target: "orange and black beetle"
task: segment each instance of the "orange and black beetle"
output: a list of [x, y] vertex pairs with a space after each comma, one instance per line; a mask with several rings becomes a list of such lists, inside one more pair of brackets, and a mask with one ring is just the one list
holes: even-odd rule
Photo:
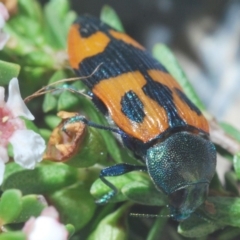
[[[79, 17], [71, 27], [68, 40], [68, 49], [71, 66], [79, 76], [92, 76], [83, 80], [90, 90], [93, 102], [99, 110], [114, 122], [115, 127], [108, 127], [100, 126], [89, 121], [84, 117], [77, 117], [75, 121], [82, 121], [91, 126], [109, 130], [119, 134], [124, 145], [134, 153], [145, 165], [140, 167], [124, 163], [109, 167], [101, 171], [99, 178], [113, 190], [99, 199], [97, 203], [105, 203], [118, 192], [116, 188], [104, 177], [120, 175], [134, 170], [147, 171], [152, 180], [157, 188], [169, 196], [171, 217], [179, 221], [187, 218], [206, 200], [209, 184], [214, 174], [216, 165], [216, 150], [209, 138], [209, 127], [207, 121], [200, 111], [183, 92], [181, 87], [168, 72], [164, 66], [156, 60], [139, 44], [127, 35], [114, 29], [97, 19], [88, 15]], [[92, 75], [90, 74], [100, 65], [99, 69]]]

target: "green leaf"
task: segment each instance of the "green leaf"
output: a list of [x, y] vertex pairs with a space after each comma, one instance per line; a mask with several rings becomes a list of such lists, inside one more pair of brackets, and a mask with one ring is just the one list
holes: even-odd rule
[[78, 177], [77, 169], [71, 167], [65, 164], [61, 163], [54, 163], [45, 161], [40, 164], [33, 170], [27, 170], [20, 167], [13, 162], [6, 165], [5, 176], [4, 181], [2, 185], [2, 190], [5, 190], [13, 188], [20, 189], [23, 194], [45, 194], [50, 193], [68, 186], [76, 182]]
[[122, 24], [120, 19], [117, 14], [114, 10], [113, 8], [112, 8], [108, 5], [104, 5], [102, 9], [101, 10], [100, 16], [100, 20], [104, 22], [112, 27], [117, 30], [121, 32], [124, 32], [124, 28]]
[[128, 213], [127, 215], [128, 210], [131, 205], [130, 203], [124, 205], [119, 208], [114, 212], [105, 217], [98, 225], [94, 232], [89, 236], [87, 240], [96, 240], [94, 239], [103, 240], [109, 239], [120, 240], [126, 240], [128, 231], [127, 219]]
[[225, 180], [226, 190], [231, 192], [232, 193], [237, 196], [239, 196], [238, 184], [237, 180], [238, 180], [236, 175], [235, 173], [231, 171], [230, 173], [230, 171], [225, 173]]
[[66, 48], [66, 44], [67, 34], [70, 26], [70, 22], [74, 20], [75, 16], [76, 15], [71, 12], [69, 12], [69, 2], [66, 0], [52, 0], [47, 3], [44, 8], [44, 13], [46, 20], [46, 37], [51, 46], [52, 46], [56, 49], [64, 49]]
[[227, 133], [236, 140], [240, 143], [240, 131], [231, 125], [227, 123], [223, 122], [221, 122], [220, 125], [224, 130]]
[[[114, 160], [117, 164], [123, 162], [124, 158], [122, 156], [121, 150], [117, 141], [112, 132], [104, 130], [99, 130], [99, 131], [103, 138], [109, 154]], [[104, 126], [109, 126], [109, 125], [105, 117], [100, 113], [96, 109], [91, 101], [85, 97], [80, 96], [80, 101], [81, 105], [79, 107], [80, 110], [85, 113], [92, 122], [95, 122]], [[78, 82], [80, 85], [78, 89], [82, 89], [81, 84], [81, 82]], [[123, 151], [126, 152], [126, 149]]]
[[163, 193], [157, 190], [154, 186], [149, 177], [149, 181], [144, 181], [142, 182], [136, 181], [126, 184], [121, 190], [124, 195], [130, 200], [143, 205], [161, 206], [165, 206], [167, 203], [167, 196]]
[[71, 237], [75, 232], [75, 228], [72, 224], [68, 224], [65, 226], [68, 232], [69, 233], [68, 238], [72, 238]]
[[46, 113], [51, 112], [49, 111], [53, 110], [57, 108], [57, 100], [51, 93], [47, 93], [44, 98], [43, 107], [42, 105], [43, 109], [43, 112]]
[[[140, 172], [132, 172], [120, 176], [108, 177], [105, 178], [111, 183], [119, 190], [117, 195], [113, 197], [110, 201], [111, 202], [117, 202], [127, 200], [128, 198], [133, 200], [137, 200], [137, 198], [140, 195], [139, 190], [143, 192], [143, 194], [142, 198], [138, 199], [138, 202], [143, 202], [145, 205], [146, 201], [144, 193], [146, 193], [146, 185], [151, 186], [151, 182], [147, 174]], [[93, 195], [95, 199], [99, 199], [105, 195], [108, 194], [111, 189], [104, 183], [99, 179], [97, 179], [93, 184], [90, 191], [92, 195]], [[130, 191], [133, 191], [133, 187], [137, 187], [137, 189], [131, 195]], [[138, 182], [132, 187], [133, 182]], [[162, 204], [161, 200], [159, 200], [158, 203]], [[150, 205], [154, 204], [153, 203], [151, 204], [149, 200]], [[152, 201], [155, 202], [155, 200]]]
[[19, 231], [17, 232], [11, 232], [1, 233], [0, 236], [0, 240], [26, 240], [27, 235], [26, 237], [25, 233]]
[[72, 187], [71, 187], [58, 191], [51, 195], [50, 196], [50, 200], [52, 204], [56, 207], [60, 214], [61, 222], [65, 223], [66, 224], [68, 223], [73, 225], [76, 230], [77, 231], [84, 227], [91, 219], [93, 217], [96, 207], [96, 205], [92, 197], [89, 192], [90, 191], [84, 187], [86, 186], [80, 185], [76, 185]]
[[206, 236], [223, 227], [222, 225], [217, 223], [218, 222], [210, 222], [199, 217], [195, 215], [192, 215], [191, 217], [184, 221], [179, 224], [178, 229], [178, 233], [179, 233], [185, 237], [192, 238], [198, 238]]
[[50, 130], [41, 128], [39, 130], [40, 135], [43, 137], [46, 142], [48, 141], [50, 137], [52, 132]]
[[6, 224], [14, 222], [14, 221], [18, 216], [22, 208], [22, 204], [21, 193], [19, 190], [12, 189], [10, 190], [5, 191], [1, 197], [0, 206], [0, 220], [2, 224]]
[[[54, 95], [56, 94], [54, 92], [50, 92], [45, 95], [43, 105], [43, 111], [46, 113], [52, 110], [57, 109], [58, 100], [57, 99]], [[59, 80], [67, 78], [67, 74], [62, 70], [58, 70], [60, 71], [56, 71], [51, 77], [48, 83], [49, 84], [51, 84]], [[56, 91], [58, 91], [56, 85], [54, 85], [53, 88], [56, 88]]]
[[181, 223], [180, 224], [178, 230], [181, 234], [187, 237], [200, 237], [205, 236], [217, 230], [226, 226], [239, 227], [240, 225], [240, 217], [239, 219], [240, 211], [240, 199], [231, 197], [209, 197], [206, 202], [198, 211], [198, 215], [194, 214], [188, 219]]
[[32, 1], [26, 0], [18, 0], [18, 14], [20, 15], [24, 15], [29, 18], [38, 22], [42, 20], [42, 10], [40, 4], [35, 0], [30, 0]]
[[183, 89], [185, 93], [189, 98], [201, 111], [205, 111], [205, 108], [201, 101], [194, 90], [186, 76], [175, 57], [168, 47], [162, 44], [156, 44], [153, 49], [153, 55], [160, 63], [164, 65], [164, 66], [175, 79], [176, 79]]
[[233, 166], [236, 173], [238, 179], [240, 179], [240, 152], [236, 154], [233, 159]]
[[46, 115], [44, 119], [45, 122], [49, 128], [53, 129], [60, 124], [61, 120], [62, 119], [55, 115]]
[[168, 218], [167, 217], [163, 217], [165, 216], [169, 213], [168, 209], [164, 208], [163, 208], [160, 213], [160, 217], [159, 217], [155, 220], [154, 224], [151, 228], [149, 233], [148, 234], [147, 240], [159, 240], [159, 236], [162, 236], [164, 229], [168, 220]]
[[213, 221], [218, 223], [219, 224], [227, 226], [238, 227], [240, 226], [240, 217], [239, 219], [240, 211], [240, 199], [236, 197], [210, 197], [206, 200], [209, 202], [208, 205], [211, 205], [211, 211], [206, 211], [205, 214]]
[[3, 61], [0, 60], [0, 86], [3, 86], [9, 84], [9, 82], [12, 78], [17, 77], [18, 77], [20, 70], [20, 66], [16, 64]]
[[87, 167], [89, 167], [95, 164], [95, 163], [99, 163], [100, 164], [107, 160], [107, 152], [105, 143], [103, 140], [102, 136], [97, 129], [93, 128], [88, 128], [88, 130], [82, 143], [78, 153], [70, 159], [67, 163], [69, 165], [80, 168]]
[[[40, 47], [40, 46], [44, 46], [46, 44], [42, 34], [42, 27], [39, 22], [33, 20], [23, 15], [18, 14], [12, 18], [11, 18], [9, 22], [7, 22], [6, 29], [8, 33], [9, 33], [13, 40], [13, 42], [18, 41], [20, 41], [13, 44], [7, 44], [7, 47], [14, 48], [14, 55], [19, 53], [21, 52], [27, 54], [25, 53], [30, 53], [30, 51], [23, 51], [25, 49], [29, 49], [30, 46], [34, 52], [35, 51], [37, 46]], [[22, 51], [19, 51], [15, 52], [16, 47], [21, 49]], [[23, 58], [22, 61], [26, 63], [27, 58]]]
[[33, 216], [36, 217], [40, 215], [43, 209], [47, 207], [47, 205], [46, 201], [42, 196], [38, 195], [28, 195], [23, 197], [22, 198], [22, 208], [20, 213], [14, 222], [17, 223], [26, 222], [29, 218]]
[[34, 123], [33, 121], [27, 119], [23, 119], [28, 130], [29, 129], [35, 131], [33, 132], [39, 133], [39, 129], [38, 128]]
[[215, 172], [213, 179], [211, 181], [209, 188], [219, 192], [222, 193], [226, 193], [225, 189], [224, 189], [220, 180], [217, 173]]
[[65, 91], [61, 93], [59, 98], [58, 101], [57, 110], [60, 111], [62, 110], [69, 111], [76, 109], [79, 104], [79, 97], [75, 94], [72, 93], [67, 90], [65, 90]]
[[26, 54], [23, 61], [24, 61], [24, 65], [27, 65], [31, 67], [41, 67], [45, 68], [45, 70], [49, 69], [53, 69], [55, 66], [56, 58], [55, 60], [54, 52], [52, 52], [52, 54], [44, 52], [41, 48], [40, 50], [35, 50], [31, 52]]

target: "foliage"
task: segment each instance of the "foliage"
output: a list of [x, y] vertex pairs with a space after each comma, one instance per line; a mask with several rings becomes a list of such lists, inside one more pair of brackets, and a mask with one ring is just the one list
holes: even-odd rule
[[[209, 235], [220, 239], [233, 239], [240, 235], [240, 224], [239, 220], [240, 208], [239, 192], [237, 186], [237, 182], [240, 178], [240, 154], [230, 154], [230, 158], [233, 162], [234, 170], [226, 175], [226, 185], [222, 186], [216, 174], [211, 184], [210, 195], [206, 203], [197, 210], [190, 218], [179, 224], [167, 219], [167, 197], [155, 189], [151, 180], [146, 173], [138, 172], [131, 173], [109, 179], [118, 189], [119, 193], [110, 203], [104, 206], [97, 206], [93, 201], [109, 191], [108, 187], [98, 179], [99, 172], [103, 167], [123, 162], [138, 163], [117, 142], [113, 135], [107, 131], [100, 131], [88, 128], [86, 132], [85, 141], [81, 142], [78, 159], [67, 162], [42, 161], [34, 170], [26, 170], [14, 163], [7, 164], [3, 183], [1, 187], [2, 194], [0, 204], [0, 223], [8, 232], [0, 235], [0, 239], [25, 239], [20, 231], [23, 224], [31, 216], [38, 216], [46, 204], [55, 206], [60, 214], [61, 221], [72, 235], [71, 239], [109, 239], [114, 240], [121, 239], [184, 239], [184, 237], [206, 239]], [[12, 77], [18, 77], [20, 81], [20, 87], [23, 96], [28, 96], [43, 86], [53, 83], [58, 80], [75, 77], [68, 65], [66, 53], [66, 42], [68, 30], [77, 15], [70, 8], [68, 0], [51, 0], [42, 8], [36, 0], [19, 0], [17, 14], [11, 17], [6, 26], [5, 31], [9, 33], [11, 38], [1, 53], [0, 70], [0, 86], [6, 86]], [[27, 126], [32, 129], [37, 129], [47, 141], [53, 130], [61, 120], [57, 116], [57, 112], [62, 110], [80, 112], [89, 117], [92, 121], [100, 124], [107, 125], [105, 118], [97, 112], [92, 103], [77, 91], [87, 90], [80, 80], [54, 86], [55, 90], [47, 93], [44, 97], [35, 98], [28, 103], [29, 107], [36, 117], [35, 125]], [[158, 44], [153, 51], [153, 55], [164, 64], [167, 69], [177, 79], [193, 102], [203, 111], [204, 106], [196, 95], [182, 70], [170, 50], [165, 46]], [[101, 19], [119, 30], [124, 31], [122, 25], [117, 15], [109, 6], [105, 6], [101, 13]], [[239, 142], [240, 132], [223, 123], [222, 128]], [[129, 216], [129, 212], [159, 214], [159, 218], [147, 218], [143, 216], [136, 218]], [[46, 202], [41, 201], [39, 195], [44, 196]]]

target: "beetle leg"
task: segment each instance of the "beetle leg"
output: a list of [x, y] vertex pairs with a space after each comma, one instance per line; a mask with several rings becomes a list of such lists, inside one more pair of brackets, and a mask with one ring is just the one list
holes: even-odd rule
[[131, 165], [126, 163], [120, 163], [122, 164], [117, 164], [113, 166], [111, 166], [101, 170], [99, 178], [110, 188], [113, 190], [106, 194], [99, 199], [95, 201], [98, 204], [106, 204], [110, 199], [116, 195], [118, 191], [116, 187], [104, 177], [115, 176], [117, 176], [122, 175], [129, 172], [134, 171], [147, 171], [147, 170], [146, 166]]

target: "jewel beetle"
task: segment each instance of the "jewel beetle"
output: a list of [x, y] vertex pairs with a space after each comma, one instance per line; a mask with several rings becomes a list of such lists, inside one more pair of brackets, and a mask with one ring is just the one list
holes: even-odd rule
[[[80, 116], [74, 121], [81, 121], [90, 126], [108, 130], [118, 134], [123, 145], [131, 151], [144, 164], [140, 166], [123, 163], [105, 168], [100, 173], [101, 180], [113, 190], [98, 200], [97, 203], [107, 203], [117, 192], [116, 188], [104, 177], [121, 175], [133, 171], [147, 171], [156, 188], [168, 195], [170, 212], [172, 218], [178, 221], [186, 219], [205, 201], [208, 193], [209, 184], [215, 172], [216, 164], [216, 148], [209, 139], [209, 127], [207, 121], [201, 112], [184, 93], [181, 87], [169, 73], [164, 66], [155, 59], [138, 43], [127, 35], [112, 28], [98, 19], [88, 15], [83, 15], [78, 18], [70, 28], [68, 39], [68, 51], [70, 64], [78, 76], [88, 76], [83, 81], [90, 91], [93, 103], [107, 118], [112, 125], [108, 127], [96, 124], [88, 120], [84, 116]], [[93, 75], [92, 71], [98, 68]]]

